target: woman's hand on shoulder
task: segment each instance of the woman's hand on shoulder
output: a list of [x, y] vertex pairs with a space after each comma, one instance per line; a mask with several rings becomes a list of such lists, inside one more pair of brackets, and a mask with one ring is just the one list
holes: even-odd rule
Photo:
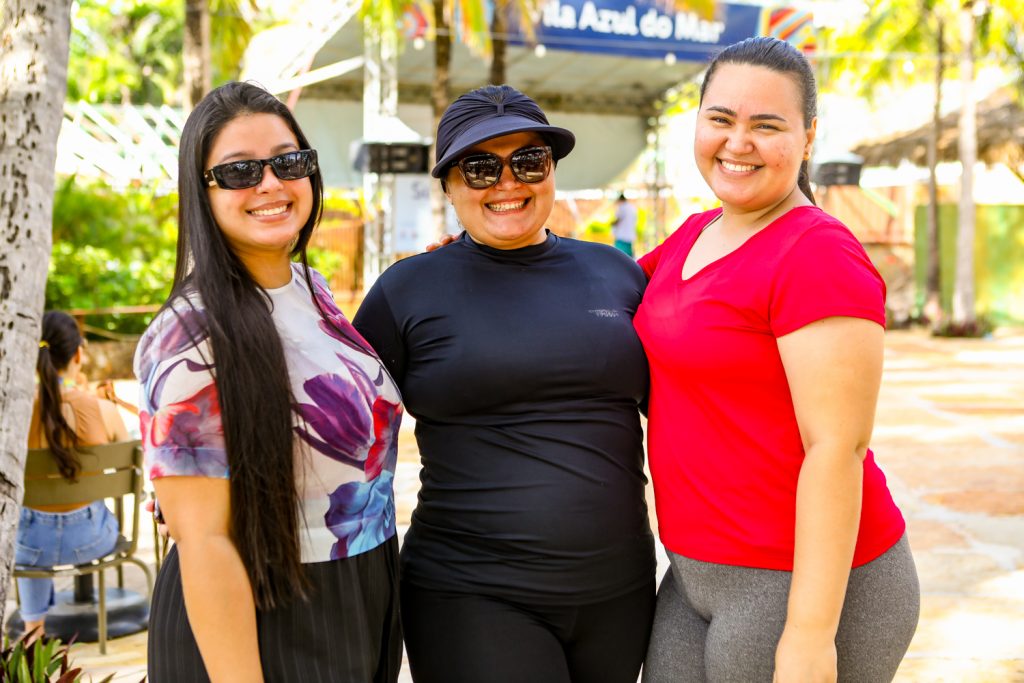
[[461, 233], [459, 234], [445, 234], [438, 238], [438, 240], [429, 244], [425, 248], [425, 252], [431, 252], [448, 245], [459, 239]]
[[837, 679], [837, 655], [834, 637], [825, 632], [813, 631], [802, 632], [791, 628], [786, 628], [781, 637], [775, 654], [775, 668], [772, 683], [835, 683]]

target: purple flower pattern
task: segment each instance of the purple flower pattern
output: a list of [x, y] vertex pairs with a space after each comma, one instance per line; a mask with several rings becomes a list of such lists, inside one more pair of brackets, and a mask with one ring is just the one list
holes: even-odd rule
[[306, 424], [295, 427], [297, 434], [316, 451], [331, 458], [362, 469], [368, 450], [368, 442], [372, 426], [370, 417], [365, 410], [365, 399], [356, 384], [339, 375], [332, 374], [317, 376], [307, 380], [303, 386], [312, 403], [299, 403], [294, 407]]
[[[336, 542], [302, 551], [308, 562], [351, 556], [374, 548], [396, 532], [392, 486], [397, 458], [397, 437], [402, 410], [396, 389], [371, 350], [334, 303], [321, 275], [313, 272], [314, 296], [331, 324], [319, 317], [301, 275], [293, 279], [293, 286], [300, 287], [309, 310], [300, 312], [320, 332], [302, 344], [303, 363], [293, 367], [287, 344], [286, 351], [296, 401], [294, 405], [296, 448], [308, 449], [309, 456], [301, 460], [314, 480], [320, 481], [322, 471], [342, 478], [343, 483], [318, 489], [323, 498], [307, 498], [304, 504], [325, 510], [321, 520]], [[135, 361], [141, 389], [140, 415], [147, 466], [151, 478], [166, 476], [229, 477], [217, 392], [212, 373], [204, 313], [200, 306], [179, 305], [176, 310], [163, 310], [141, 340]], [[318, 467], [317, 457], [345, 466]], [[317, 520], [311, 518], [306, 521], [312, 529]], [[296, 376], [296, 367], [302, 367], [303, 376]]]

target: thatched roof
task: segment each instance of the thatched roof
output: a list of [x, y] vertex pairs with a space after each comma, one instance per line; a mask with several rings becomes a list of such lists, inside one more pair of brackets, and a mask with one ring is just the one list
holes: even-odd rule
[[[977, 109], [977, 125], [978, 159], [989, 163], [1003, 163], [1016, 170], [1024, 164], [1024, 111], [1014, 91], [1001, 90], [979, 103]], [[865, 166], [895, 166], [905, 159], [919, 166], [927, 166], [927, 144], [933, 125], [929, 123], [909, 132], [901, 132], [879, 139], [862, 143], [852, 151], [863, 157]], [[959, 159], [959, 112], [953, 112], [943, 117], [938, 145], [939, 161], [955, 161]]]

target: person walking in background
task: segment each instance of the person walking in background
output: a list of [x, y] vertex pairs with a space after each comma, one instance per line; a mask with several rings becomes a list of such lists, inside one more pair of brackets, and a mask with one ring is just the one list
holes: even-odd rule
[[395, 263], [373, 284], [353, 322], [378, 352], [417, 420], [416, 434], [422, 460], [421, 491], [402, 550], [402, 616], [412, 677], [418, 683], [635, 683], [645, 653], [654, 603], [654, 552], [644, 493], [642, 433], [638, 408], [648, 389], [644, 353], [630, 321], [644, 288], [644, 275], [634, 261], [608, 246], [561, 238], [544, 229], [555, 199], [555, 166], [576, 144], [572, 132], [551, 125], [535, 101], [509, 86], [488, 86], [460, 96], [443, 114], [436, 134], [438, 162], [433, 169], [466, 232], [447, 247]]
[[249, 83], [229, 83], [209, 93], [190, 114], [182, 132], [179, 160], [179, 232], [176, 270], [171, 295], [140, 341], [135, 360], [146, 465], [174, 544], [156, 580], [150, 622], [148, 668], [152, 683], [210, 681], [395, 682], [402, 658], [397, 595], [397, 541], [392, 487], [401, 410], [399, 391], [374, 353], [338, 310], [322, 276], [308, 268], [305, 249], [322, 212], [322, 181], [315, 154], [288, 108], [267, 91]]
[[[37, 362], [38, 392], [33, 406], [28, 441], [28, 448], [48, 448], [65, 479], [76, 480], [81, 466], [74, 448], [129, 440], [128, 431], [115, 405], [78, 386], [70, 386], [70, 379], [79, 376], [84, 358], [84, 342], [75, 319], [62, 311], [50, 311], [43, 315]], [[117, 521], [101, 499], [86, 504], [40, 508], [22, 507], [16, 541], [16, 565], [44, 567], [85, 562], [105, 556], [114, 550], [119, 532]], [[54, 602], [53, 580], [46, 578], [18, 578], [17, 582], [26, 632], [38, 629], [37, 636], [42, 635], [46, 614]]]
[[860, 244], [847, 228], [814, 205], [806, 170], [816, 133], [816, 90], [812, 70], [803, 55], [786, 41], [755, 37], [726, 48], [712, 61], [702, 84], [694, 151], [698, 169], [721, 202], [721, 208], [690, 216], [668, 240], [639, 261], [651, 280], [634, 321], [651, 365], [649, 453], [661, 537], [672, 564], [660, 588], [656, 618], [644, 671], [644, 682], [891, 681], [914, 634], [919, 613], [919, 585], [902, 518], [869, 446], [882, 370], [885, 285]]
[[632, 257], [634, 256], [634, 245], [637, 235], [638, 212], [635, 206], [627, 200], [625, 193], [621, 193], [616, 203], [615, 216], [612, 223], [615, 248]]

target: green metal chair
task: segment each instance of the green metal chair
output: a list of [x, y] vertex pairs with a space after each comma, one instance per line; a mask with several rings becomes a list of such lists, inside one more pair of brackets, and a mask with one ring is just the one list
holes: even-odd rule
[[[77, 451], [82, 467], [77, 481], [73, 482], [61, 476], [55, 460], [48, 449], [30, 449], [26, 460], [24, 505], [33, 508], [91, 502], [102, 499], [113, 499], [115, 513], [121, 532], [115, 549], [106, 556], [83, 564], [58, 566], [51, 568], [15, 566], [13, 576], [27, 578], [52, 578], [64, 576], [81, 576], [94, 573], [98, 575], [98, 633], [100, 654], [106, 654], [107, 628], [105, 569], [116, 568], [118, 573], [118, 586], [123, 588], [123, 564], [127, 562], [137, 565], [144, 573], [147, 585], [147, 601], [152, 594], [153, 580], [149, 567], [136, 556], [140, 525], [140, 502], [143, 496], [143, 458], [140, 440], [80, 448]], [[132, 519], [130, 536], [125, 537], [124, 497], [131, 495]]]

